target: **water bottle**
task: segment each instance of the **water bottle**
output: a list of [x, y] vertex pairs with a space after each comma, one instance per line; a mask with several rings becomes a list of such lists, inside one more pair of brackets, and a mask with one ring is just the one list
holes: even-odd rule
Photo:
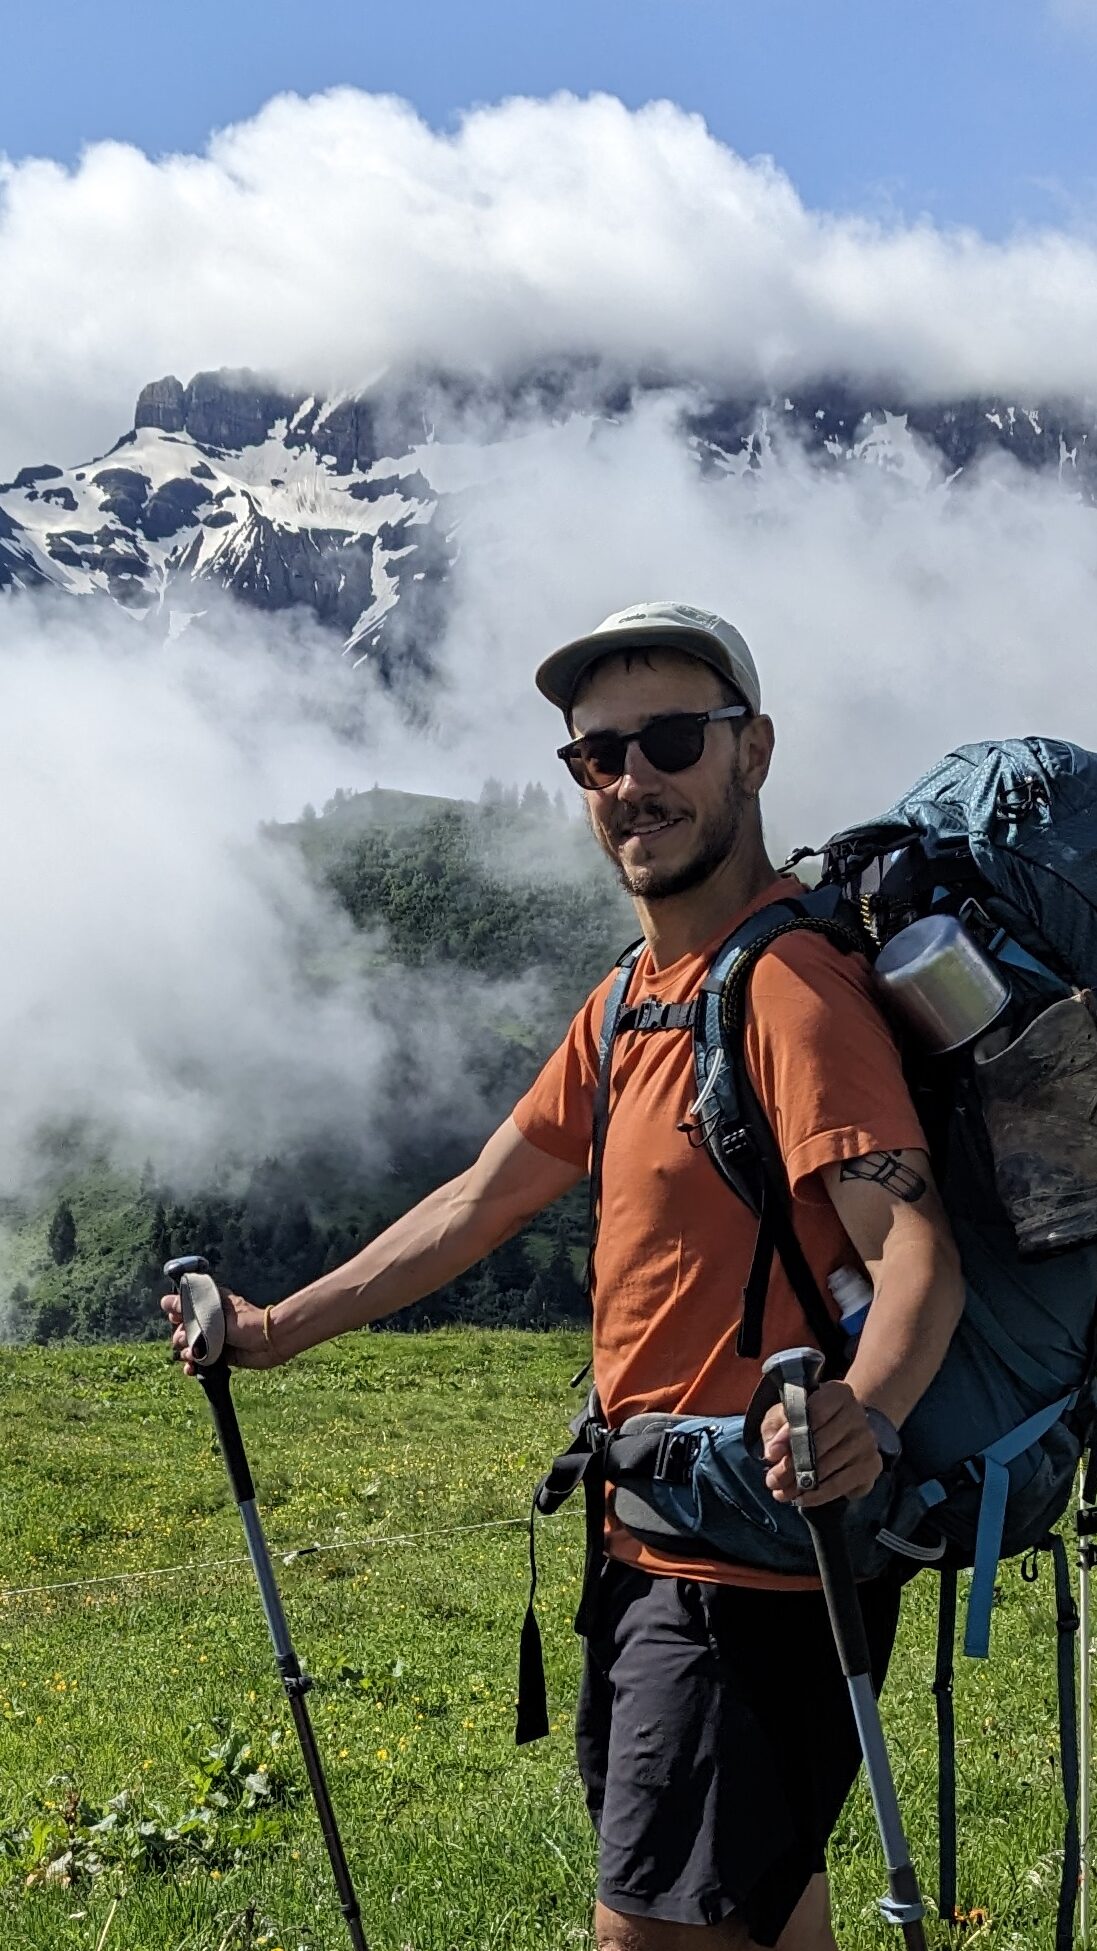
[[873, 1286], [861, 1271], [852, 1267], [842, 1267], [828, 1277], [829, 1289], [839, 1309], [842, 1328], [849, 1342], [854, 1342], [860, 1334], [874, 1296]]

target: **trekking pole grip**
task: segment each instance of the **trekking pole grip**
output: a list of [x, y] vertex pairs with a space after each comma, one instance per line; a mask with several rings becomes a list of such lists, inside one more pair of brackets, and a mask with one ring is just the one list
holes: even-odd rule
[[224, 1315], [219, 1291], [210, 1274], [208, 1261], [196, 1254], [171, 1260], [164, 1267], [165, 1277], [173, 1281], [180, 1296], [183, 1324], [192, 1358], [208, 1403], [235, 1500], [240, 1504], [253, 1501], [255, 1494], [252, 1476], [231, 1396], [231, 1372], [225, 1350]]
[[[841, 1498], [801, 1512], [810, 1532], [843, 1672], [846, 1678], [871, 1672], [871, 1661], [845, 1527], [846, 1500]], [[797, 1348], [777, 1353], [764, 1364], [763, 1373], [777, 1383], [789, 1425], [791, 1454], [798, 1489], [805, 1491], [818, 1488], [818, 1472], [808, 1408], [811, 1395], [819, 1385], [825, 1357], [814, 1348]]]

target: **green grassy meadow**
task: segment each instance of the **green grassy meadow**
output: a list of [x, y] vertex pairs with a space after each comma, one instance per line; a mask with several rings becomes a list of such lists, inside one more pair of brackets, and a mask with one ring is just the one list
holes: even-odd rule
[[[227, 1485], [202, 1398], [155, 1345], [79, 1347], [0, 1349], [0, 1948], [21, 1951], [337, 1951], [346, 1938]], [[301, 1659], [317, 1679], [310, 1704], [374, 1951], [561, 1951], [588, 1946], [595, 1859], [570, 1748], [580, 1650], [569, 1623], [578, 1597], [582, 1534], [579, 1506], [540, 1526], [541, 1604], [553, 1722], [552, 1740], [521, 1752], [512, 1746], [516, 1650], [527, 1585], [526, 1537], [518, 1519], [576, 1404], [565, 1384], [586, 1353], [581, 1335], [455, 1330], [420, 1337], [381, 1333], [349, 1339], [268, 1375], [238, 1377], [234, 1388], [271, 1546], [340, 1545], [277, 1566]], [[959, 1933], [930, 1924], [931, 1943], [1051, 1947], [1061, 1826], [1054, 1681], [1055, 1625], [1049, 1566], [1034, 1586], [1003, 1573], [990, 1665], [962, 1664], [957, 1686], [962, 1903], [974, 1916]], [[930, 1574], [911, 1587], [884, 1708], [901, 1797], [925, 1888], [935, 1888], [935, 1739], [931, 1695], [935, 1586]], [[856, 1792], [831, 1853], [838, 1940], [852, 1951], [899, 1942], [874, 1912], [884, 1882], [867, 1798]], [[72, 1588], [10, 1596], [12, 1589], [72, 1580]], [[154, 1579], [128, 1575], [181, 1564], [187, 1571]]]

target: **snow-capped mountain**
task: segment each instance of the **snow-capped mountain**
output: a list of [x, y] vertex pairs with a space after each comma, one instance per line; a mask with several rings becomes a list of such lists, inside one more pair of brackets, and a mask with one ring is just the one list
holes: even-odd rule
[[[0, 488], [0, 588], [51, 585], [77, 596], [99, 593], [139, 612], [202, 608], [203, 587], [215, 583], [263, 609], [306, 604], [353, 658], [426, 657], [443, 621], [447, 581], [456, 556], [464, 473], [445, 432], [474, 410], [482, 444], [486, 425], [503, 441], [532, 409], [563, 428], [576, 417], [614, 419], [640, 391], [668, 390], [665, 379], [625, 392], [602, 390], [579, 370], [563, 370], [505, 391], [442, 380], [327, 401], [281, 395], [249, 373], [200, 373], [186, 386], [173, 376], [148, 384], [139, 396], [133, 426], [104, 457], [75, 468], [28, 466]], [[790, 433], [826, 466], [875, 465], [902, 471], [916, 483], [959, 482], [974, 463], [997, 451], [1058, 476], [1066, 490], [1097, 506], [1097, 416], [1088, 408], [971, 400], [926, 407], [871, 401], [832, 383], [766, 402], [729, 398], [680, 408], [681, 433], [704, 473], [739, 474], [766, 467]]]
[[306, 604], [338, 634], [349, 653], [365, 656], [378, 645], [385, 615], [401, 607], [401, 638], [417, 623], [427, 639], [437, 624], [432, 614], [451, 563], [451, 548], [437, 495], [408, 457], [381, 464], [377, 416], [361, 401], [288, 400], [261, 390], [250, 376], [200, 374], [186, 387], [173, 377], [146, 386], [138, 399], [133, 428], [101, 459], [67, 470], [51, 464], [23, 468], [11, 484], [0, 484], [0, 588], [49, 584], [75, 595], [103, 594], [142, 612], [168, 601], [200, 610], [203, 585], [213, 582], [261, 608]]

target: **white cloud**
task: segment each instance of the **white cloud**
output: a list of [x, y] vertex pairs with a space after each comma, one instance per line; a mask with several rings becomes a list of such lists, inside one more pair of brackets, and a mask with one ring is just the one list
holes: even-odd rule
[[[470, 440], [447, 458], [463, 480], [461, 546], [441, 677], [423, 696], [433, 723], [402, 724], [385, 695], [365, 690], [367, 737], [354, 748], [334, 728], [366, 685], [312, 629], [229, 605], [165, 649], [111, 605], [69, 598], [1, 604], [0, 722], [17, 727], [0, 774], [0, 824], [8, 840], [4, 954], [0, 965], [0, 1186], [17, 1180], [40, 1122], [84, 1114], [114, 1127], [119, 1157], [194, 1172], [225, 1146], [255, 1156], [333, 1129], [375, 1160], [385, 1152], [385, 1105], [403, 1107], [378, 1004], [408, 993], [398, 970], [377, 983], [358, 967], [348, 923], [308, 886], [286, 855], [256, 847], [256, 824], [325, 800], [336, 786], [389, 785], [475, 797], [488, 774], [568, 785], [553, 755], [562, 721], [532, 688], [533, 667], [555, 645], [637, 598], [670, 596], [722, 610], [746, 633], [778, 731], [777, 762], [763, 802], [777, 852], [879, 811], [932, 759], [958, 741], [1037, 731], [1097, 746], [1095, 515], [1049, 479], [1001, 460], [947, 491], [937, 457], [895, 438], [899, 466], [819, 465], [786, 444], [751, 476], [703, 479], [664, 398], [613, 424], [536, 425], [495, 444]], [[462, 1052], [467, 1028], [448, 982], [422, 1011], [435, 1099], [419, 1113], [477, 1123]], [[302, 961], [318, 960], [338, 978], [320, 998], [301, 982]]]
[[[162, 648], [112, 606], [64, 597], [8, 599], [0, 671], [0, 721], [13, 728], [0, 778], [0, 827], [6, 836], [5, 953], [0, 962], [0, 1188], [8, 1192], [36, 1175], [35, 1141], [42, 1128], [85, 1121], [122, 1163], [139, 1167], [145, 1157], [185, 1183], [233, 1156], [248, 1163], [323, 1135], [374, 1166], [383, 1163], [395, 1120], [410, 1119], [398, 1082], [396, 1023], [424, 1026], [416, 1117], [474, 1131], [483, 1116], [463, 1058], [459, 1009], [438, 1007], [432, 979], [374, 972], [374, 946], [306, 876], [292, 847], [260, 840], [260, 821], [298, 816], [305, 800], [324, 801], [336, 786], [368, 788], [382, 763], [419, 788], [437, 768], [379, 695], [369, 703], [370, 732], [354, 746], [337, 729], [351, 679], [325, 643], [229, 606]], [[462, 983], [462, 1007], [476, 1006], [477, 984]], [[353, 685], [359, 701], [369, 693], [362, 673]]]
[[185, 379], [202, 366], [257, 366], [303, 389], [365, 384], [382, 369], [418, 362], [469, 369], [521, 366], [561, 351], [752, 385], [826, 371], [897, 376], [910, 390], [944, 396], [987, 388], [1027, 397], [1093, 392], [1097, 313], [1097, 250], [1091, 229], [1050, 230], [994, 244], [969, 231], [877, 222], [807, 210], [788, 178], [768, 160], [745, 161], [713, 138], [699, 119], [664, 101], [633, 112], [611, 97], [516, 100], [467, 114], [454, 134], [433, 132], [402, 102], [343, 89], [310, 99], [276, 97], [251, 120], [214, 135], [205, 154], [150, 158], [122, 143], [95, 143], [72, 172], [46, 160], [0, 165], [0, 342], [4, 349], [0, 465], [83, 458], [121, 432], [140, 384], [171, 369]]
[[934, 759], [957, 742], [1041, 732], [1097, 747], [1097, 556], [1097, 515], [1050, 477], [999, 458], [948, 489], [939, 456], [897, 433], [890, 466], [818, 463], [784, 440], [759, 473], [704, 481], [674, 426], [672, 406], [648, 403], [621, 425], [536, 432], [484, 454], [485, 490], [462, 529], [462, 554], [446, 651], [455, 695], [449, 705], [465, 750], [475, 749], [489, 715], [513, 767], [530, 771], [559, 738], [560, 719], [532, 690], [532, 668], [548, 650], [635, 600], [670, 597], [713, 608], [737, 622], [754, 650], [778, 734], [777, 757], [764, 804], [780, 845], [820, 840], [844, 825], [879, 812]]
[[[487, 773], [552, 780], [560, 720], [532, 689], [532, 668], [553, 645], [639, 597], [676, 596], [729, 614], [752, 642], [779, 734], [767, 816], [780, 843], [815, 838], [883, 806], [927, 762], [956, 741], [1039, 729], [1097, 746], [1095, 516], [1055, 482], [999, 460], [946, 493], [937, 457], [908, 448], [900, 469], [815, 464], [787, 445], [750, 479], [702, 480], [664, 397], [612, 425], [536, 425], [493, 444], [473, 425], [463, 446], [432, 451], [462, 508], [461, 549], [431, 733], [402, 725], [381, 695], [369, 697], [369, 741], [357, 754], [331, 729], [353, 681], [327, 642], [240, 610], [161, 651], [131, 618], [73, 601], [1, 605], [0, 723], [19, 726], [0, 775], [0, 820], [9, 843], [0, 996], [0, 1183], [10, 1183], [38, 1121], [86, 1112], [115, 1120], [126, 1158], [152, 1153], [180, 1169], [226, 1144], [261, 1152], [328, 1125], [366, 1137], [391, 1046], [376, 1032], [346, 926], [288, 864], [254, 846], [256, 824], [344, 786], [386, 784], [475, 796]], [[995, 247], [970, 234], [874, 225], [809, 213], [776, 169], [741, 161], [667, 103], [632, 115], [613, 100], [517, 102], [469, 116], [453, 138], [431, 133], [402, 105], [344, 91], [308, 102], [285, 97], [214, 140], [206, 157], [151, 160], [118, 145], [96, 145], [73, 174], [41, 162], [6, 169], [0, 205], [0, 450], [8, 463], [79, 457], [119, 433], [138, 385], [162, 372], [225, 365], [264, 367], [304, 390], [357, 382], [399, 361], [504, 368], [563, 351], [741, 381], [839, 368], [869, 383], [890, 366], [912, 391], [1092, 392], [1097, 255], [1088, 236], [1060, 231]], [[460, 1030], [439, 999], [429, 1024], [440, 1103], [465, 1103]], [[344, 957], [342, 978], [319, 1003], [300, 983], [302, 937]]]

